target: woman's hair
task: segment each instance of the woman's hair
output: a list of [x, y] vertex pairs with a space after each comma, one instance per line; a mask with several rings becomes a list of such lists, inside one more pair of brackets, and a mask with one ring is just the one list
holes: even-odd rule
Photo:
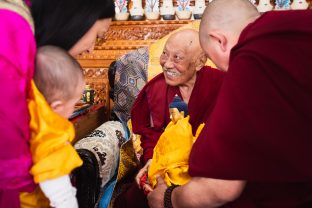
[[113, 0], [32, 0], [31, 12], [35, 23], [35, 34], [38, 47], [45, 45], [53, 45], [58, 46], [66, 50], [72, 48], [78, 41], [94, 24], [98, 19], [112, 18], [115, 14], [114, 4]]

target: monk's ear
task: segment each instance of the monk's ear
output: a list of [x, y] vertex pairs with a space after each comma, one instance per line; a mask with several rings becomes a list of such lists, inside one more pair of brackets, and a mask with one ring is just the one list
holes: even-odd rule
[[227, 50], [228, 44], [228, 40], [225, 34], [221, 32], [217, 31], [212, 31], [207, 35], [209, 35], [210, 43], [213, 44], [214, 47], [218, 47], [216, 48], [218, 49], [222, 52], [226, 52]]
[[197, 59], [195, 64], [196, 68], [196, 71], [198, 71], [206, 64], [207, 58], [207, 57], [203, 51], [201, 52], [200, 53]]

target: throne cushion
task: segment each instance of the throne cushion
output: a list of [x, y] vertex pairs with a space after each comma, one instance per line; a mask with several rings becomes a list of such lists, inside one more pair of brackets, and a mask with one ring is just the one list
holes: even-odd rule
[[126, 133], [121, 123], [117, 121], [108, 121], [103, 124], [86, 137], [82, 139], [75, 144], [76, 149], [84, 163], [83, 166], [75, 170], [73, 175], [74, 175], [75, 184], [78, 191], [77, 196], [79, 204], [79, 207], [94, 207], [99, 198], [100, 191], [115, 174], [119, 159], [119, 151], [121, 144], [125, 142]]

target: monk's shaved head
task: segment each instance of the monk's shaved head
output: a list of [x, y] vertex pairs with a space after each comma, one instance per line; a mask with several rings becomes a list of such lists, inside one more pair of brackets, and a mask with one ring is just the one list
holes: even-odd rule
[[237, 32], [240, 32], [249, 22], [254, 20], [260, 15], [256, 7], [248, 0], [214, 0], [207, 6], [203, 15], [200, 28], [201, 35], [204, 31], [202, 30], [218, 29]]
[[200, 45], [199, 38], [199, 34], [196, 30], [192, 29], [184, 29], [176, 32], [171, 35], [168, 39], [164, 47], [162, 55], [160, 57], [160, 64], [163, 69], [167, 85], [183, 87], [192, 88], [195, 82], [196, 78], [196, 72], [202, 69], [207, 59], [205, 54]]
[[50, 103], [56, 100], [67, 100], [71, 98], [75, 92], [77, 85], [78, 87], [79, 82], [83, 81], [83, 74], [82, 69], [78, 62], [70, 55], [64, 50], [58, 47], [52, 46], [43, 46], [38, 49], [36, 59], [36, 66], [34, 80], [39, 90], [44, 96], [49, 103]]
[[204, 12], [200, 25], [200, 42], [201, 46], [210, 59], [216, 64], [219, 69], [226, 71], [228, 67], [230, 52], [233, 47], [237, 44], [239, 37], [243, 29], [250, 23], [257, 19], [260, 15], [256, 7], [248, 0], [215, 0], [209, 3]]
[[202, 51], [199, 40], [199, 32], [193, 29], [184, 29], [179, 31], [178, 31], [171, 35], [168, 39], [166, 43], [166, 44], [174, 42], [177, 42], [184, 46], [188, 51], [190, 53], [194, 53], [198, 54]]

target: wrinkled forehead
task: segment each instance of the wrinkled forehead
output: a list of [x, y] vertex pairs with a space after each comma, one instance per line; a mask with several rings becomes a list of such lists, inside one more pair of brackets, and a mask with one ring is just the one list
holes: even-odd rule
[[188, 47], [186, 42], [184, 41], [167, 41], [167, 42], [164, 47], [164, 51], [177, 54], [188, 54]]

